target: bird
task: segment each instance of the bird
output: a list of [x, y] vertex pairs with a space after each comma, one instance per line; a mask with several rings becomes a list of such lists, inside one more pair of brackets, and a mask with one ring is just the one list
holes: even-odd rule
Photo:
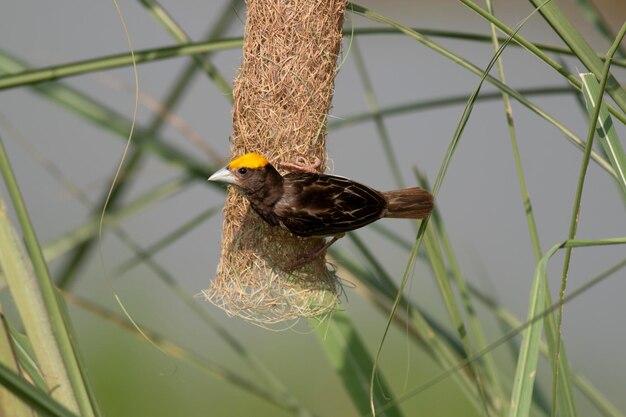
[[345, 177], [317, 172], [321, 164], [318, 158], [310, 167], [300, 163], [283, 163], [277, 166], [289, 172], [283, 175], [260, 153], [251, 152], [231, 160], [229, 164], [211, 175], [208, 180], [233, 185], [248, 201], [252, 209], [268, 224], [285, 229], [299, 237], [332, 237], [325, 245], [307, 257], [295, 267], [307, 262], [317, 257], [347, 232], [357, 229], [383, 218], [425, 219], [434, 208], [433, 195], [423, 188], [415, 187], [382, 192]]

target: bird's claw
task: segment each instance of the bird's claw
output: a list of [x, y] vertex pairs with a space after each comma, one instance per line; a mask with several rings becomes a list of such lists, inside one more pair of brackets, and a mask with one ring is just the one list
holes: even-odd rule
[[319, 158], [315, 157], [313, 164], [307, 164], [307, 160], [302, 156], [298, 156], [296, 159], [296, 163], [282, 162], [279, 165], [281, 169], [294, 172], [320, 173], [321, 161]]
[[341, 233], [334, 236], [329, 240], [325, 242], [316, 250], [312, 252], [307, 254], [300, 259], [288, 265], [282, 269], [286, 272], [292, 272], [297, 269], [311, 262], [317, 258], [325, 254], [329, 247], [345, 235], [345, 233]]

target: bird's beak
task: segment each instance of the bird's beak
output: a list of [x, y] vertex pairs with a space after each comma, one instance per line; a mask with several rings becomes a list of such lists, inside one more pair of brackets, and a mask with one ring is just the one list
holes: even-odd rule
[[229, 184], [234, 184], [236, 183], [236, 179], [234, 175], [229, 171], [227, 167], [225, 167], [217, 171], [208, 178], [208, 181], [214, 181], [221, 182]]

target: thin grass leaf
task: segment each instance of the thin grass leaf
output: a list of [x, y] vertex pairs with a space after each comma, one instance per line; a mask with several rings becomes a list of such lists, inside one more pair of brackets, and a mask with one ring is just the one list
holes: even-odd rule
[[549, 257], [545, 257], [538, 264], [533, 282], [529, 299], [530, 301], [527, 318], [531, 323], [528, 329], [523, 332], [522, 340], [514, 380], [514, 384], [511, 397], [509, 417], [525, 417], [529, 415], [532, 401], [534, 384], [537, 370], [538, 350], [543, 322], [543, 318], [536, 319], [545, 303], [544, 285], [541, 281], [546, 279], [546, 267]]
[[[539, 260], [542, 254], [538, 232], [531, 201], [528, 193], [517, 137], [510, 97], [506, 92], [502, 92], [502, 97], [511, 145], [522, 199], [524, 205], [531, 242], [536, 259]], [[495, 24], [490, 23], [491, 35], [495, 51], [497, 52], [500, 47], [500, 42], [497, 38]], [[496, 64], [500, 80], [505, 84], [504, 67], [502, 57], [498, 57]], [[492, 1], [487, 1], [489, 12], [493, 14], [491, 7]]]
[[[600, 101], [599, 105], [601, 106], [598, 117], [596, 131], [597, 139], [601, 145], [614, 169], [618, 176], [617, 181], [623, 195], [626, 197], [626, 155], [617, 134], [610, 116], [606, 108], [604, 101]], [[583, 85], [583, 93], [590, 119], [594, 115], [597, 104], [595, 101], [600, 92], [600, 86], [597, 80], [593, 74], [581, 74]]]
[[[528, 192], [519, 149], [516, 130], [510, 96], [506, 93], [502, 91], [502, 97], [505, 119], [506, 119], [511, 146], [522, 199], [525, 210], [527, 223], [531, 242], [535, 256], [537, 260], [541, 257], [541, 250], [540, 241], [531, 201]], [[496, 28], [495, 24], [490, 24], [491, 36], [495, 54], [500, 48], [501, 44], [497, 37]], [[499, 78], [501, 82], [506, 83], [503, 59], [499, 56], [496, 63]], [[495, 366], [490, 359], [487, 369], [492, 379], [497, 377], [495, 370]], [[492, 0], [486, 0], [487, 8], [492, 15], [494, 14]], [[502, 386], [498, 385], [500, 397], [504, 399], [504, 394]], [[453, 271], [455, 277], [458, 273], [455, 270], [453, 265]], [[464, 285], [464, 281], [456, 279], [462, 283], [458, 285]], [[486, 341], [480, 345], [486, 347]], [[463, 287], [466, 294], [467, 288]], [[507, 405], [505, 400], [504, 410]], [[490, 358], [490, 354], [486, 357]], [[442, 235], [447, 238], [445, 234]]]
[[70, 409], [79, 411], [85, 417], [100, 415], [91, 389], [86, 380], [73, 333], [70, 323], [64, 319], [64, 305], [58, 297], [53, 285], [42, 253], [4, 147], [0, 139], [0, 169], [21, 226], [26, 247], [30, 257], [29, 261], [20, 249], [19, 241], [10, 225], [4, 208], [0, 207], [0, 216], [2, 241], [0, 253], [0, 262], [34, 350], [43, 375], [47, 378], [47, 386], [59, 400]]
[[[553, 417], [556, 416], [557, 408], [556, 398], [561, 406], [562, 410], [570, 416], [576, 416], [572, 390], [572, 383], [566, 359], [562, 359], [562, 344], [561, 331], [563, 316], [563, 305], [561, 301], [557, 314], [556, 331], [547, 328], [548, 345], [551, 349], [554, 378], [553, 383]], [[599, 116], [603, 106], [595, 105], [589, 126], [585, 150], [582, 161], [574, 199], [568, 237], [569, 241], [574, 239], [577, 232], [583, 189]], [[626, 34], [626, 24], [624, 24], [609, 51], [601, 73], [600, 84], [591, 102], [600, 104], [608, 83], [611, 79], [610, 73], [611, 61], [621, 41]], [[567, 247], [564, 259], [559, 294], [559, 301], [563, 300], [565, 296], [572, 249]]]
[[[78, 417], [78, 415], [73, 413], [54, 400], [44, 391], [30, 384], [24, 379], [18, 375], [11, 369], [0, 363], [0, 384], [10, 391], [38, 412], [38, 415], [50, 417]], [[6, 414], [12, 416], [16, 414]]]
[[[470, 41], [489, 43], [493, 42], [493, 36], [474, 33], [446, 30], [441, 30], [426, 28], [421, 28], [413, 27], [412, 30], [427, 36], [438, 38], [445, 38], [457, 40]], [[371, 28], [355, 28], [352, 30], [344, 30], [344, 36], [388, 35], [401, 34], [403, 33], [397, 29], [392, 27], [375, 27]], [[574, 53], [566, 47], [535, 42], [531, 42], [533, 46], [544, 53], [550, 53], [563, 56], [574, 56]], [[626, 60], [622, 59], [616, 59], [612, 62], [614, 66], [626, 66]], [[518, 43], [517, 39], [524, 39], [518, 34], [519, 38], [514, 39], [510, 47], [525, 47], [522, 43]], [[498, 43], [502, 43], [506, 41], [507, 37], [497, 37]], [[596, 54], [600, 60], [605, 60], [604, 54]], [[483, 9], [484, 13], [491, 15], [495, 19], [495, 15]], [[611, 41], [615, 36], [610, 36]], [[577, 0], [581, 2], [586, 0]]]
[[[123, 53], [98, 58], [83, 60], [66, 64], [35, 69], [26, 69], [6, 75], [0, 76], [0, 90], [28, 86], [47, 81], [52, 81], [64, 78], [117, 68], [131, 66], [133, 62], [131, 53]], [[242, 46], [242, 38], [229, 39], [191, 43], [186, 45], [142, 50], [134, 52], [135, 59], [137, 64], [151, 63], [156, 61], [200, 54], [217, 51], [237, 48]], [[11, 62], [0, 61], [0, 67], [4, 68]], [[6, 59], [7, 55], [1, 58]]]
[[[615, 38], [615, 35], [594, 3], [588, 0], [576, 0], [576, 4], [583, 13], [583, 14], [594, 26], [597, 32], [601, 34], [608, 42], [612, 43]], [[616, 52], [616, 54], [622, 57], [626, 57], [626, 51], [623, 47], [619, 46]], [[614, 61], [613, 65], [615, 65]]]
[[[445, 325], [429, 314], [414, 301], [403, 296], [401, 308], [406, 312], [406, 319], [399, 313], [394, 318], [404, 332], [408, 327], [410, 335], [414, 337], [415, 343], [436, 361], [440, 361], [436, 352], [437, 343], [441, 343], [450, 354], [456, 356], [457, 360], [465, 355], [463, 348], [455, 336]], [[377, 275], [340, 251], [331, 248], [332, 257], [338, 260], [343, 268], [352, 275], [348, 282], [355, 281], [357, 292], [362, 293], [365, 299], [371, 302], [383, 312], [385, 318], [389, 316], [394, 298], [397, 291], [390, 294], [386, 294], [387, 289], [381, 287]], [[428, 330], [431, 337], [422, 336], [424, 330]], [[430, 338], [437, 338], [437, 342], [431, 343]], [[422, 327], [419, 322], [427, 323]], [[466, 381], [471, 384], [471, 380]]]
[[[465, 312], [468, 319], [470, 333], [477, 345], [477, 350], [482, 350], [488, 343], [478, 318], [469, 292], [468, 285], [465, 281], [448, 236], [443, 225], [438, 209], [436, 207], [432, 216], [436, 236], [441, 242], [442, 247], [449, 264], [449, 271], [440, 267], [437, 269], [444, 269], [438, 273], [437, 281], [442, 280], [447, 280], [455, 283], [459, 291]], [[477, 366], [475, 372], [477, 376], [484, 375], [490, 396], [490, 403], [497, 412], [501, 415], [505, 415], [507, 400], [499, 376], [498, 378], [497, 367], [491, 355], [486, 353], [481, 359], [481, 364], [485, 366]], [[422, 178], [420, 185], [425, 183]]]
[[[9, 327], [4, 315], [0, 310], [0, 364], [4, 365], [17, 375], [19, 372], [19, 362], [18, 358]], [[0, 387], [0, 416], [28, 417], [35, 417], [34, 411], [28, 407], [28, 405], [14, 395], [8, 390]]]
[[[497, 51], [484, 72], [482, 72], [480, 82], [470, 97], [455, 131], [452, 141], [450, 142], [433, 188], [433, 192], [436, 196], [441, 186], [444, 178], [462, 134], [472, 111], [475, 100], [479, 93], [484, 81], [488, 78], [488, 73], [510, 40], [509, 38]], [[408, 273], [411, 263], [415, 257], [424, 232], [428, 224], [428, 218], [422, 224], [420, 228], [420, 233], [412, 250], [410, 255], [410, 259], [402, 279], [398, 296], [397, 296], [392, 309], [391, 315], [393, 315], [399, 303], [404, 286], [408, 278]], [[390, 322], [391, 318], [387, 321], [387, 326], [383, 335], [382, 341], [384, 341]], [[525, 20], [518, 26], [515, 32], [524, 24]], [[376, 367], [372, 374], [372, 387]], [[377, 360], [381, 349], [380, 346], [376, 358]], [[471, 353], [468, 357], [474, 357]]]
[[[447, 97], [423, 100], [401, 104], [393, 105], [381, 108], [376, 111], [370, 111], [344, 116], [339, 116], [334, 119], [329, 121], [328, 128], [330, 130], [338, 129], [364, 122], [369, 122], [379, 116], [383, 117], [392, 116], [421, 111], [431, 110], [439, 108], [444, 108], [467, 103], [467, 94]], [[579, 91], [571, 87], [547, 87], [522, 89], [518, 90], [519, 94], [523, 96], [539, 96], [568, 95], [579, 94]], [[485, 92], [476, 98], [478, 102], [498, 100], [502, 99], [502, 93], [498, 91], [494, 92]]]
[[[437, 195], [463, 131], [471, 113], [475, 100], [485, 80], [490, 78], [488, 74], [490, 69], [508, 42], [508, 40], [497, 53], [489, 64], [487, 70], [480, 72], [481, 79], [478, 85], [470, 97], [455, 131], [453, 138], [447, 150], [436, 180], [433, 189], [433, 194]], [[402, 293], [408, 280], [408, 275], [415, 258], [428, 224], [428, 218], [421, 225], [414, 245], [409, 256], [409, 260], [404, 273], [396, 296], [374, 360], [370, 384], [370, 398], [372, 414], [376, 415], [376, 409], [374, 403], [373, 391], [376, 374], [377, 365], [384, 342], [394, 316], [403, 297]], [[413, 32], [407, 27], [397, 23], [385, 17], [372, 12], [359, 6], [356, 6], [362, 14], [368, 17], [396, 27], [415, 39], [424, 44], [449, 57], [454, 56], [440, 46], [436, 45], [419, 34]], [[467, 67], [478, 71], [477, 67], [471, 66]], [[355, 5], [351, 4], [350, 5], [354, 11]], [[484, 406], [484, 400], [479, 403]], [[497, 80], [491, 78], [493, 81], [498, 82]]]
[[[473, 356], [474, 349], [469, 338], [468, 329], [463, 320], [460, 307], [453, 293], [448, 274], [438, 240], [432, 228], [428, 228], [424, 240], [424, 246], [427, 252], [428, 258], [444, 303], [454, 327], [465, 351], [465, 356]], [[495, 404], [500, 403], [501, 398], [497, 400], [492, 397], [492, 389], [486, 386], [486, 379], [482, 367], [476, 361], [469, 364], [477, 388], [483, 411], [487, 415], [494, 411], [497, 415], [499, 410], [493, 408]]]
[[2, 316], [3, 323], [10, 333], [12, 349], [14, 354], [17, 359], [21, 373], [27, 375], [29, 381], [44, 391], [46, 388], [46, 382], [37, 364], [34, 352], [30, 343], [26, 335], [17, 331], [6, 319], [6, 317]]
[[[577, 57], [598, 79], [602, 79], [605, 63], [600, 60], [595, 52], [580, 33], [562, 12], [556, 1], [536, 0], [529, 0], [534, 4], [559, 37], [567, 44]], [[626, 93], [620, 86], [616, 79], [609, 72], [606, 82], [606, 91], [620, 108], [622, 113], [626, 113]]]
[[[360, 415], [365, 417], [370, 411], [370, 376], [373, 365], [372, 359], [357, 331], [353, 324], [343, 312], [336, 312], [329, 317], [327, 323], [315, 323], [314, 327], [330, 362], [335, 368]], [[383, 377], [379, 374], [374, 391], [374, 404], [377, 409], [394, 402], [394, 398]], [[397, 406], [390, 406], [382, 411], [377, 412], [378, 416], [393, 417], [399, 417], [403, 415]]]
[[[485, 71], [481, 73], [481, 78], [478, 85], [470, 97], [455, 131], [452, 141], [450, 142], [433, 188], [433, 194], [437, 195], [456, 149], [463, 131], [469, 119], [475, 100], [479, 93], [483, 83], [488, 77], [489, 70], [506, 46], [510, 40], [510, 38], [496, 53]], [[376, 373], [376, 366], [393, 317], [400, 303], [403, 291], [407, 281], [409, 272], [425, 233], [428, 223], [428, 219], [422, 222], [414, 247], [409, 256], [409, 261], [402, 278], [398, 293], [395, 299], [374, 361], [370, 385], [370, 397], [372, 412], [375, 416], [376, 411], [374, 406], [373, 397], [373, 390]], [[411, 34], [411, 30], [405, 26], [396, 23], [384, 17], [361, 8], [361, 12], [370, 17], [385, 23], [394, 25], [419, 41], [432, 47], [436, 46], [420, 35], [415, 33]], [[436, 49], [445, 55], [451, 55], [437, 45]], [[484, 401], [480, 402], [484, 407]]]

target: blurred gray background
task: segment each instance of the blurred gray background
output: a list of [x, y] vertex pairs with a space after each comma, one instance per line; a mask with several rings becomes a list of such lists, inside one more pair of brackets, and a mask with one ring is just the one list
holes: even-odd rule
[[[501, 101], [477, 102], [437, 200], [438, 205], [467, 279], [493, 296], [521, 318], [526, 316], [527, 302], [535, 265]], [[0, 133], [9, 153], [41, 242], [45, 244], [84, 223], [90, 214], [62, 185], [48, 174], [18, 138], [21, 134], [94, 200], [107, 188], [124, 146], [123, 141], [69, 113], [26, 88], [0, 92]], [[240, 392], [216, 381], [211, 386], [198, 386], [196, 371], [178, 364], [87, 314], [74, 310], [84, 351], [97, 379], [96, 387], [111, 416], [134, 412], [124, 396], [140, 395], [145, 379], [151, 379], [150, 396], [162, 389], [199, 414], [208, 407], [227, 407], [234, 415], [252, 410], [271, 413], [271, 407], [253, 398], [250, 405], [233, 401]], [[51, 2], [25, 0], [4, 2], [0, 19], [0, 46], [35, 68], [128, 51], [128, 46], [112, 1]], [[566, 305], [563, 332], [572, 366], [583, 373], [621, 409], [626, 411], [624, 346], [626, 342], [623, 298], [626, 291], [626, 273], [621, 271]], [[514, 114], [525, 172], [538, 224], [543, 252], [566, 238], [581, 155], [558, 130], [513, 101]], [[381, 107], [453, 96], [469, 96], [479, 82], [475, 76], [418, 43], [398, 34], [358, 38]], [[273, 368], [305, 403], [315, 404], [323, 415], [354, 415], [315, 337], [305, 325], [294, 331], [270, 332], [233, 318], [207, 304], [207, 308]], [[115, 288], [136, 320], [217, 361], [237, 368], [235, 356], [144, 266], [113, 280]], [[386, 121], [406, 184], [415, 184], [412, 168], [417, 166], [433, 182], [463, 109], [464, 104], [388, 117]], [[329, 131], [328, 150], [334, 172], [382, 189], [396, 187], [373, 122], [369, 121]], [[198, 294], [212, 278], [219, 259], [222, 218], [216, 216], [158, 254], [157, 259], [189, 294]], [[144, 246], [150, 244], [209, 206], [222, 206], [225, 194], [198, 181], [172, 198], [152, 206], [122, 223], [126, 231]], [[231, 128], [231, 104], [205, 76], [198, 75], [185, 99], [173, 112], [226, 159]], [[469, 9], [454, 1], [366, 1], [358, 3], [413, 27], [488, 34], [489, 26]], [[626, 235], [625, 207], [611, 178], [592, 162], [584, 191], [578, 237], [591, 239]], [[133, 75], [130, 67], [62, 81], [131, 118], [133, 106]], [[440, 372], [418, 352], [408, 353], [404, 334], [394, 334], [383, 354], [392, 385], [402, 388], [407, 366], [410, 389]], [[566, 86], [564, 79], [522, 49], [510, 47], [503, 53], [507, 82], [515, 88]], [[337, 78], [330, 123], [370, 109], [350, 51], [344, 48], [344, 63]], [[187, 1], [161, 2], [194, 40], [200, 40], [222, 10], [224, 2]], [[120, 3], [136, 50], [176, 43], [136, 2]], [[570, 271], [569, 290], [576, 288], [623, 257], [624, 247], [575, 250]], [[141, 94], [159, 103], [189, 59], [179, 58], [138, 66]], [[533, 97], [534, 102], [584, 139], [587, 131], [586, 117], [572, 95]], [[369, 346], [377, 346], [385, 319], [350, 288], [342, 305], [359, 326]], [[410, 296], [444, 323], [448, 323], [437, 289], [425, 265], [419, 262], [410, 287]], [[118, 310], [96, 256], [83, 270], [76, 292]], [[126, 200], [178, 174], [177, 169], [151, 157], [144, 165]], [[358, 233], [400, 280], [407, 256], [366, 228]], [[435, 39], [483, 69], [493, 54], [491, 44]], [[558, 1], [596, 49], [603, 52], [610, 46], [597, 34], [570, 1]], [[512, 27], [532, 10], [528, 2], [496, 1], [496, 13]], [[519, 33], [537, 42], [561, 44], [543, 20], [535, 15]], [[104, 260], [109, 271], [133, 253], [108, 233], [104, 242]], [[626, 6], [621, 0], [595, 2], [615, 30], [626, 19]], [[213, 60], [227, 79], [231, 81], [240, 62], [240, 49], [216, 53]], [[205, 154], [178, 130], [168, 125], [162, 132], [169, 142], [207, 161]], [[410, 400], [425, 406], [436, 401], [444, 416], [441, 400], [453, 394], [437, 385], [429, 393]], [[560, 253], [550, 262], [551, 287], [557, 292], [563, 259]], [[311, 387], [312, 379], [328, 381], [324, 404], [317, 403]], [[413, 231], [408, 222], [384, 220], [384, 224], [412, 240]], [[348, 13], [346, 27], [374, 27], [374, 23]], [[168, 415], [176, 411], [146, 403], [138, 412]], [[228, 36], [241, 36], [245, 10], [229, 29]], [[154, 114], [141, 104], [137, 123], [146, 124]], [[117, 375], [111, 361], [133, 373], [136, 369], [136, 379]], [[345, 238], [336, 245], [351, 252], [351, 244]], [[573, 71], [583, 70], [580, 63], [568, 61]], [[623, 80], [624, 71], [616, 69], [615, 74]], [[549, 382], [540, 380], [540, 386], [547, 390]], [[496, 91], [486, 84], [482, 92]], [[494, 326], [489, 338], [498, 337]]]

